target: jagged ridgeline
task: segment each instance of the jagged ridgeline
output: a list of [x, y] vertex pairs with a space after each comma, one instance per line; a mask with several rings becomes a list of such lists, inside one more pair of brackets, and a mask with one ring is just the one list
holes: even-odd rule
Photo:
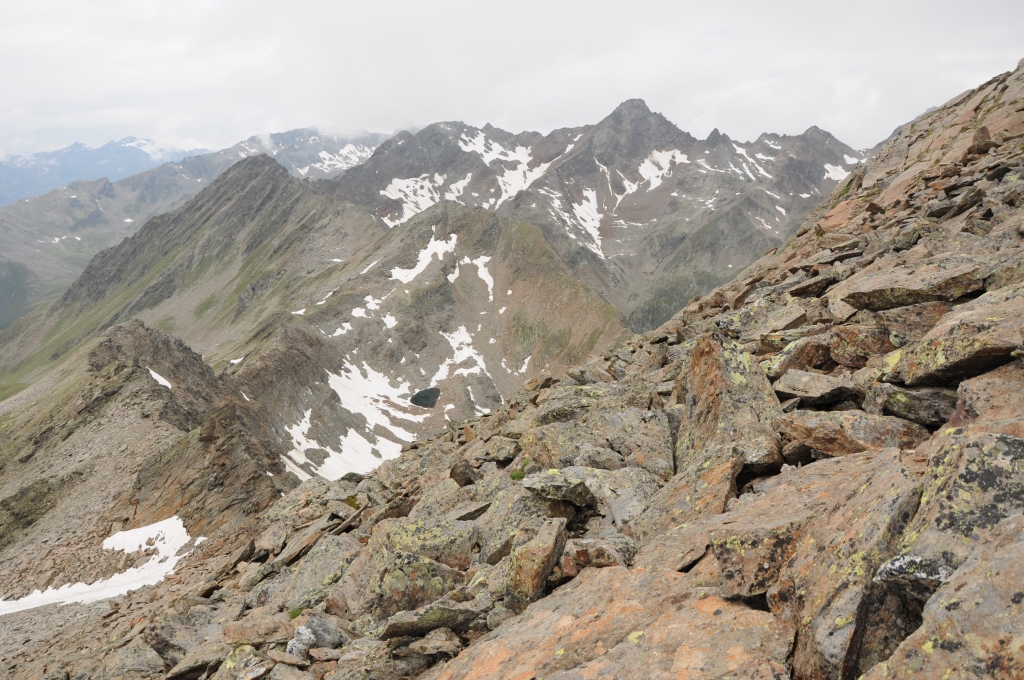
[[[613, 677], [776, 678], [1016, 677], [1021, 672], [1024, 419], [1024, 64], [906, 125], [852, 175], [768, 254], [641, 334], [628, 333], [616, 295], [641, 277], [626, 273], [614, 284], [616, 212], [699, 166], [778, 176], [750, 143], [704, 149], [682, 136], [624, 168], [596, 142], [601, 127], [514, 140], [492, 130], [429, 128], [384, 144], [367, 163], [328, 183], [299, 182], [265, 156], [239, 163], [198, 197], [95, 259], [49, 314], [23, 318], [5, 351], [32, 386], [2, 403], [2, 548], [0, 662], [10, 677], [319, 678]], [[453, 168], [370, 181], [370, 165], [398, 158], [422, 134], [436, 135]], [[563, 165], [592, 161], [605, 186], [569, 181]], [[525, 189], [506, 198], [506, 181], [549, 164]], [[751, 185], [746, 199], [766, 195], [780, 218], [783, 192]], [[471, 174], [461, 193], [487, 206], [437, 198]], [[697, 233], [729, 210], [715, 202]], [[640, 106], [629, 102], [611, 117], [630, 121]], [[601, 219], [578, 222], [585, 201]], [[656, 232], [669, 209], [643, 222]]]
[[26, 313], [55, 299], [80, 275], [92, 256], [137, 231], [148, 219], [177, 207], [195, 195], [235, 162], [262, 153], [268, 153], [296, 177], [329, 178], [364, 160], [387, 135], [368, 134], [345, 138], [308, 128], [255, 137], [220, 151], [188, 155], [160, 165], [146, 150], [153, 142], [129, 138], [92, 151], [79, 144], [59, 151], [0, 162], [0, 254], [0, 275], [5, 279], [0, 291], [0, 330], [8, 327]]

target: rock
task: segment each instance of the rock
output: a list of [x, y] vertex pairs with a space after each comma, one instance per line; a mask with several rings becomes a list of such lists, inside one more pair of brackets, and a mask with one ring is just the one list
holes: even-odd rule
[[560, 517], [568, 519], [575, 515], [571, 505], [562, 501], [553, 501], [539, 496], [518, 485], [500, 492], [488, 510], [476, 523], [479, 528], [479, 558], [488, 564], [495, 564], [511, 551], [513, 538], [519, 528], [541, 518]]
[[430, 558], [457, 570], [465, 570], [472, 561], [473, 547], [477, 541], [477, 527], [468, 522], [450, 522], [442, 518], [435, 518], [431, 520], [389, 519], [383, 521], [374, 527], [373, 534], [383, 544], [395, 549]]
[[884, 355], [895, 349], [889, 340], [887, 331], [882, 327], [872, 324], [847, 324], [833, 329], [821, 339], [829, 346], [829, 355], [836, 363], [853, 368], [860, 368], [865, 367], [871, 358]]
[[878, 321], [888, 333], [888, 338], [892, 345], [898, 348], [919, 340], [938, 323], [941, 318], [953, 309], [953, 305], [945, 301], [935, 301], [900, 307], [878, 312]]
[[329, 591], [331, 586], [341, 578], [363, 546], [350, 534], [343, 534], [338, 536], [328, 535], [323, 537], [312, 547], [287, 580], [279, 594], [284, 607], [289, 610], [310, 608], [323, 600]]
[[978, 375], [1010, 361], [1012, 353], [1024, 346], [1024, 284], [1018, 284], [985, 294], [944, 316], [940, 322], [919, 341], [903, 349], [895, 370], [907, 386], [946, 384]]
[[157, 676], [163, 673], [165, 669], [163, 660], [153, 648], [140, 639], [135, 639], [125, 646], [111, 652], [103, 661], [103, 677], [113, 680], [125, 680]]
[[[855, 677], [886, 657], [889, 645], [911, 632], [916, 624], [916, 608], [888, 598], [886, 590], [874, 584], [872, 579], [880, 564], [897, 550], [897, 539], [918, 505], [920, 483], [905, 471], [896, 448], [873, 454], [857, 454], [857, 460], [841, 459], [836, 467], [853, 464], [841, 480], [836, 478], [833, 492], [841, 502], [811, 518], [802, 529], [797, 547], [766, 594], [770, 609], [778, 618], [799, 628], [792, 663], [794, 677]], [[834, 461], [812, 464], [810, 470]]]
[[703, 459], [707, 451], [723, 446], [732, 446], [745, 464], [756, 470], [770, 470], [781, 465], [781, 442], [772, 422], [779, 414], [779, 402], [763, 372], [750, 355], [737, 343], [715, 334], [707, 334], [698, 339], [692, 351], [686, 383], [686, 395], [682, 398], [681, 422], [676, 449], [676, 472], [686, 468], [694, 461]]
[[466, 626], [490, 609], [492, 602], [487, 591], [483, 591], [474, 599], [468, 602], [459, 602], [449, 598], [443, 599], [412, 611], [402, 611], [392, 616], [377, 630], [373, 633], [374, 637], [381, 640], [410, 636], [417, 637], [423, 636], [438, 628], [446, 628], [454, 630], [465, 630]]
[[465, 460], [461, 460], [456, 462], [449, 472], [451, 478], [460, 488], [474, 483], [480, 479], [482, 475]]
[[[456, 480], [449, 478], [429, 485], [424, 489], [419, 499], [409, 513], [408, 517], [414, 520], [429, 519], [449, 512], [458, 506], [463, 504], [472, 497], [472, 489], [462, 490], [471, 484], [460, 485]], [[476, 482], [484, 476], [473, 468], [472, 476], [463, 478], [463, 482], [471, 478]], [[467, 468], [472, 469], [471, 465], [464, 460], [460, 462]]]
[[1019, 249], [1015, 254], [999, 261], [993, 268], [985, 279], [985, 288], [989, 291], [997, 290], [1015, 284], [1024, 282], [1024, 249]]
[[[663, 480], [670, 478], [674, 472], [673, 434], [667, 414], [661, 411], [652, 411], [636, 408], [629, 408], [621, 410], [601, 411], [593, 414], [586, 419], [586, 424], [607, 442], [607, 446], [623, 457], [625, 464], [642, 468]], [[573, 465], [584, 464], [577, 461], [592, 454], [593, 449], [581, 448], [580, 456], [573, 460]], [[616, 469], [623, 465], [615, 465], [604, 469]], [[591, 467], [603, 467], [596, 465], [587, 465]], [[603, 443], [599, 440], [598, 447]]]
[[276, 555], [282, 551], [288, 537], [288, 528], [285, 522], [275, 522], [260, 534], [255, 543], [255, 553]]
[[804, 370], [824, 366], [831, 358], [829, 345], [825, 343], [823, 336], [819, 335], [793, 341], [779, 352], [763, 362], [762, 366], [767, 377], [771, 380], [776, 380], [791, 369]]
[[656, 477], [644, 469], [635, 467], [628, 467], [613, 471], [574, 466], [561, 470], [566, 476], [585, 481], [598, 500], [598, 512], [616, 528], [621, 531], [648, 506], [650, 499], [658, 492], [660, 485]]
[[868, 409], [871, 413], [891, 415], [930, 427], [937, 427], [948, 421], [955, 409], [958, 397], [956, 391], [948, 388], [924, 388], [908, 389], [889, 384], [876, 382], [869, 387], [865, 401], [865, 409], [870, 403], [874, 410]]
[[310, 646], [316, 648], [332, 648], [344, 646], [350, 642], [350, 636], [345, 629], [347, 624], [343, 619], [316, 610], [307, 610], [291, 622], [296, 631], [301, 627], [308, 629], [312, 634], [314, 639]]
[[218, 639], [205, 641], [193, 649], [189, 650], [187, 654], [164, 675], [165, 680], [174, 680], [198, 677], [214, 669], [218, 668], [233, 648]]
[[858, 411], [822, 412], [798, 410], [780, 416], [777, 422], [781, 430], [791, 438], [830, 456], [842, 456], [873, 449], [881, 449], [893, 446], [904, 448], [913, 448], [929, 437], [929, 431], [920, 425], [896, 417], [872, 415]]
[[583, 480], [570, 478], [558, 470], [547, 470], [526, 476], [522, 481], [522, 486], [541, 497], [551, 500], [568, 502], [579, 508], [591, 507], [597, 505], [597, 499]]
[[668, 571], [629, 570], [621, 567], [586, 570], [576, 579], [530, 607], [513, 625], [503, 625], [446, 664], [436, 666], [422, 677], [431, 680], [449, 680], [472, 677], [596, 677], [619, 678], [637, 677], [640, 668], [644, 678], [713, 678], [726, 677], [763, 678], [784, 677], [787, 655], [793, 640], [791, 629], [781, 625], [769, 614], [723, 599], [708, 589], [689, 588], [689, 575]]
[[546, 586], [548, 577], [562, 554], [566, 539], [566, 521], [561, 518], [544, 520], [534, 537], [513, 549], [510, 558], [504, 590], [505, 606], [514, 611], [520, 611], [542, 594]]
[[410, 643], [409, 649], [415, 653], [429, 655], [441, 654], [449, 656], [455, 656], [462, 650], [463, 645], [459, 637], [451, 630], [447, 628], [439, 628], [430, 632], [423, 638]]
[[791, 369], [775, 383], [774, 388], [780, 399], [799, 398], [802, 405], [818, 405], [841, 401], [853, 393], [852, 387], [849, 382], [825, 375]]
[[392, 646], [385, 642], [364, 638], [355, 641], [344, 650], [344, 654], [337, 660], [337, 669], [326, 676], [324, 680], [389, 680], [393, 678], [415, 677], [429, 666], [433, 659], [422, 654], [410, 653], [400, 656], [393, 654]]
[[[297, 626], [291, 640], [289, 640], [285, 650], [289, 655], [293, 655], [302, 659], [306, 658], [309, 648], [315, 645], [317, 641], [315, 635], [311, 629], [305, 626]], [[280, 659], [274, 659], [282, 663], [289, 663]], [[293, 663], [290, 665], [299, 665]]]
[[615, 534], [611, 536], [599, 538], [579, 538], [567, 540], [563, 551], [563, 555], [571, 558], [580, 569], [590, 566], [599, 568], [615, 566], [629, 566], [636, 553], [637, 547], [636, 543], [627, 536], [620, 534]]
[[950, 418], [950, 424], [956, 427], [963, 427], [970, 431], [985, 431], [1010, 435], [1024, 438], [1024, 363], [1016, 361], [961, 383], [958, 389], [958, 400], [955, 411]]
[[894, 570], [893, 579], [913, 586], [913, 573], [920, 574], [918, 588], [909, 588], [913, 591], [928, 590], [961, 566], [988, 531], [1003, 519], [1024, 510], [1024, 439], [1001, 434], [983, 433], [970, 434], [958, 428], [947, 428], [921, 449], [928, 461], [920, 508], [908, 527], [900, 552], [901, 558], [915, 569]]
[[274, 613], [263, 608], [250, 610], [241, 620], [229, 623], [224, 626], [223, 633], [224, 641], [232, 645], [260, 645], [268, 643], [286, 643], [293, 635], [287, 614]]
[[924, 606], [922, 625], [902, 642], [892, 656], [866, 673], [864, 680], [887, 680], [912, 676], [924, 680], [963, 677], [1011, 678], [1019, 676], [1024, 668], [1024, 650], [1019, 642], [1024, 626], [1024, 564], [1024, 516], [1015, 514], [1000, 521], [971, 552], [970, 556]]
[[497, 605], [488, 613], [486, 621], [489, 630], [493, 630], [497, 628], [506, 621], [515, 616], [515, 612], [508, 609], [501, 605]]
[[302, 668], [308, 668], [311, 664], [311, 660], [301, 657], [290, 652], [283, 652], [273, 649], [267, 650], [267, 656], [279, 664]]
[[268, 680], [312, 680], [312, 676], [308, 673], [301, 670], [289, 664], [277, 663], [271, 671], [269, 675], [266, 676]]
[[985, 268], [982, 263], [965, 256], [944, 255], [919, 262], [914, 268], [903, 266], [864, 277], [854, 283], [839, 299], [856, 309], [884, 310], [938, 300], [953, 300], [983, 288]]

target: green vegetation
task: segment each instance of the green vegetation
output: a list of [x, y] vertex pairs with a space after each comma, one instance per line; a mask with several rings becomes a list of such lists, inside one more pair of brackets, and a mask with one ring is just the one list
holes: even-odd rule
[[198, 305], [194, 311], [194, 317], [198, 319], [216, 304], [217, 300], [217, 294], [212, 294], [206, 298]]
[[510, 472], [509, 476], [512, 480], [517, 481], [521, 481], [525, 476], [525, 472], [522, 470], [517, 470]]

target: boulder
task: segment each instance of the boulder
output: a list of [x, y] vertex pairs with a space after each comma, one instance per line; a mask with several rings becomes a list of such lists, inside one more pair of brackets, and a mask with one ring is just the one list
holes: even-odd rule
[[488, 564], [496, 564], [511, 551], [514, 536], [520, 527], [531, 523], [538, 519], [557, 517], [569, 519], [576, 515], [571, 505], [563, 501], [545, 499], [517, 484], [500, 492], [490, 507], [475, 524], [479, 527], [479, 557]]
[[568, 477], [559, 470], [547, 470], [526, 476], [522, 481], [523, 487], [546, 499], [567, 502], [579, 508], [591, 507], [597, 505], [597, 499], [583, 480]]
[[830, 358], [839, 364], [857, 369], [864, 367], [871, 358], [884, 355], [896, 348], [890, 343], [887, 331], [883, 327], [873, 324], [848, 324], [834, 328], [822, 337], [822, 341], [828, 345]]
[[774, 385], [774, 389], [781, 399], [799, 398], [802, 405], [818, 405], [837, 402], [842, 400], [853, 394], [852, 386], [848, 381], [822, 374], [790, 369]]
[[891, 415], [930, 427], [937, 427], [948, 421], [955, 409], [958, 397], [956, 391], [948, 388], [929, 387], [921, 388], [904, 388], [891, 384], [875, 382], [868, 388], [865, 400], [865, 408], [870, 413]]
[[922, 426], [896, 417], [873, 415], [859, 411], [823, 412], [796, 410], [779, 416], [778, 423], [779, 429], [791, 438], [830, 456], [842, 456], [873, 449], [881, 449], [889, 447], [912, 448], [927, 439], [930, 433]]
[[710, 451], [726, 446], [732, 447], [745, 465], [761, 471], [776, 469], [781, 463], [781, 441], [772, 423], [780, 413], [778, 400], [763, 371], [740, 344], [712, 332], [700, 337], [693, 348], [686, 378], [686, 394], [682, 396], [681, 423], [676, 447], [675, 468], [678, 472], [705, 458]]
[[529, 540], [513, 549], [510, 557], [504, 591], [505, 606], [514, 611], [520, 612], [543, 593], [549, 576], [562, 555], [566, 539], [566, 521], [561, 518], [544, 520], [534, 536]]
[[988, 531], [1003, 519], [1024, 510], [1024, 439], [1003, 434], [969, 433], [958, 428], [950, 428], [938, 434], [921, 452], [927, 456], [927, 468], [920, 508], [908, 527], [898, 559], [886, 569], [888, 581], [902, 585], [913, 594], [929, 594], [962, 564]]
[[161, 675], [165, 669], [163, 660], [153, 648], [140, 639], [135, 639], [125, 646], [113, 651], [104, 659], [102, 677], [112, 680], [133, 680], [152, 677]]
[[431, 680], [451, 680], [470, 677], [507, 678], [511, 677], [686, 678], [692, 680], [728, 677], [763, 678], [785, 677], [787, 656], [793, 640], [792, 628], [780, 624], [771, 614], [720, 597], [712, 590], [689, 587], [689, 575], [670, 571], [629, 570], [621, 567], [585, 570], [578, 578], [533, 605], [511, 625], [503, 625], [472, 645], [447, 664], [435, 666], [422, 677]]
[[986, 372], [1012, 360], [1012, 354], [1024, 348], [1024, 282], [988, 293], [959, 307], [943, 317], [941, 321], [918, 342], [903, 348], [895, 373], [909, 386], [950, 384]]
[[645, 469], [636, 467], [627, 467], [612, 471], [576, 466], [562, 469], [562, 473], [571, 478], [583, 480], [598, 500], [597, 511], [613, 526], [620, 531], [645, 510], [650, 500], [658, 491], [660, 487], [659, 479]]
[[286, 643], [292, 636], [292, 631], [287, 614], [276, 613], [265, 608], [258, 608], [250, 611], [240, 620], [226, 624], [223, 629], [223, 640], [231, 645], [260, 645], [270, 643]]
[[309, 608], [323, 600], [332, 585], [339, 580], [357, 555], [362, 546], [350, 533], [337, 536], [327, 535], [320, 539], [310, 550], [284, 583], [277, 595], [284, 607], [289, 610]]
[[917, 263], [914, 267], [900, 266], [868, 276], [863, 277], [842, 294], [841, 300], [855, 309], [866, 309], [877, 311], [938, 300], [953, 300], [984, 288], [985, 264], [969, 257], [946, 254]]
[[411, 611], [402, 611], [389, 618], [380, 628], [373, 632], [372, 637], [382, 640], [408, 636], [419, 637], [439, 628], [446, 628], [457, 631], [465, 630], [467, 625], [485, 614], [494, 604], [488, 592], [484, 590], [474, 598], [467, 601], [461, 601], [448, 597]]
[[1016, 361], [961, 383], [958, 389], [958, 399], [954, 413], [950, 416], [950, 424], [956, 427], [963, 427], [970, 431], [989, 431], [1024, 438], [1024, 363]]
[[893, 680], [912, 676], [924, 680], [943, 680], [949, 678], [1019, 678], [1024, 671], [1024, 641], [1021, 633], [1024, 629], [1024, 585], [1024, 515], [1015, 514], [1003, 519], [988, 532], [983, 541], [976, 545], [961, 566], [925, 605], [920, 627], [904, 640], [886, 661], [875, 666], [864, 675], [864, 680]]
[[463, 646], [461, 639], [451, 630], [447, 628], [437, 628], [429, 633], [424, 637], [409, 644], [409, 649], [417, 654], [455, 656], [462, 650]]
[[879, 312], [877, 317], [880, 324], [887, 332], [890, 343], [897, 348], [919, 340], [938, 323], [941, 318], [953, 309], [953, 305], [946, 301], [935, 301], [900, 307]]
[[823, 366], [830, 361], [830, 347], [820, 335], [795, 340], [780, 351], [763, 362], [762, 366], [767, 377], [771, 380], [776, 380], [790, 370], [794, 369], [802, 371]]

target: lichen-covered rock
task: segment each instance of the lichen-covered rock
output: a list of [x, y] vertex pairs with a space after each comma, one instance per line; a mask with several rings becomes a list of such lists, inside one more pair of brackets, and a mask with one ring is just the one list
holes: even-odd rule
[[378, 639], [387, 640], [398, 637], [421, 636], [439, 628], [446, 628], [458, 631], [465, 630], [466, 626], [488, 612], [493, 607], [493, 601], [487, 590], [483, 590], [473, 598], [464, 601], [455, 599], [450, 596], [416, 609], [399, 612], [388, 619], [380, 628], [373, 632], [372, 636]]
[[868, 359], [886, 354], [892, 351], [894, 347], [890, 341], [888, 332], [880, 326], [873, 324], [849, 324], [835, 327], [826, 334], [822, 336], [821, 340], [828, 345], [830, 356], [836, 363], [853, 368], [861, 368], [867, 365]]
[[917, 573], [923, 589], [928, 590], [961, 565], [988, 530], [1005, 518], [1024, 510], [1024, 439], [1001, 434], [967, 432], [957, 428], [949, 428], [938, 435], [924, 448], [928, 461], [920, 509], [909, 526], [901, 546], [901, 559], [913, 558], [917, 567], [894, 574], [890, 580], [912, 584]]
[[819, 334], [811, 337], [797, 339], [769, 358], [762, 362], [763, 371], [770, 380], [776, 380], [790, 370], [796, 369], [802, 371], [823, 366], [830, 360], [830, 347]]
[[138, 680], [144, 678], [148, 678], [161, 673], [165, 670], [163, 660], [152, 647], [137, 638], [125, 646], [112, 652], [104, 661], [103, 668], [103, 677], [112, 680]]
[[283, 643], [292, 637], [292, 631], [287, 614], [282, 614], [262, 608], [250, 610], [240, 621], [228, 623], [223, 629], [223, 640], [232, 645], [258, 645], [268, 643]]
[[955, 409], [958, 397], [956, 391], [948, 388], [927, 387], [923, 388], [903, 388], [896, 385], [875, 382], [868, 388], [865, 400], [865, 408], [869, 413], [891, 415], [923, 425], [931, 427], [937, 427], [948, 421]]
[[676, 449], [676, 472], [680, 471], [703, 459], [709, 451], [726, 445], [734, 448], [744, 464], [760, 470], [770, 470], [781, 465], [781, 441], [772, 423], [779, 413], [779, 402], [763, 371], [740, 344], [716, 334], [707, 334], [698, 339], [691, 354], [681, 415], [681, 423]]
[[534, 536], [524, 543], [515, 547], [511, 552], [505, 584], [504, 593], [505, 606], [515, 611], [521, 611], [531, 602], [537, 599], [543, 592], [549, 575], [561, 557], [567, 536], [565, 531], [566, 521], [561, 518], [544, 520]]
[[449, 656], [455, 656], [462, 650], [463, 646], [461, 639], [449, 628], [437, 628], [429, 633], [424, 637], [410, 644], [409, 649], [418, 654], [430, 655], [441, 654]]
[[353, 608], [350, 600], [350, 616], [359, 629], [367, 630], [376, 626], [381, 621], [401, 611], [415, 609], [439, 599], [464, 582], [463, 573], [424, 556], [394, 550], [388, 557], [383, 569], [369, 581], [357, 608]]
[[1024, 563], [1024, 516], [1016, 514], [1004, 519], [990, 530], [984, 540], [973, 548], [969, 557], [924, 606], [922, 625], [901, 643], [891, 657], [875, 666], [864, 675], [864, 680], [892, 680], [910, 677], [926, 680], [957, 680], [971, 678], [1014, 678], [1024, 676]]
[[897, 538], [918, 507], [920, 484], [906, 471], [895, 448], [878, 453], [857, 455], [855, 459], [835, 460], [836, 468], [850, 466], [835, 479], [833, 494], [844, 501], [810, 519], [804, 527], [795, 550], [768, 593], [768, 604], [775, 615], [799, 629], [792, 662], [796, 677], [855, 677], [886, 655], [886, 646], [913, 631], [915, 610], [887, 600], [885, 589], [875, 585], [872, 580], [880, 564], [897, 550]]
[[571, 505], [562, 501], [546, 499], [527, 490], [518, 483], [499, 493], [485, 514], [475, 523], [479, 528], [480, 559], [489, 564], [494, 564], [511, 552], [514, 536], [519, 528], [539, 518], [561, 517], [569, 520], [576, 514]]
[[983, 263], [966, 256], [941, 256], [919, 263], [913, 267], [900, 267], [861, 279], [841, 296], [840, 300], [856, 309], [884, 310], [938, 300], [953, 300], [983, 288], [986, 269]]
[[898, 348], [919, 340], [936, 325], [943, 316], [953, 309], [953, 305], [945, 301], [935, 301], [900, 307], [879, 312], [877, 317], [879, 322], [887, 332], [889, 340], [893, 346]]
[[290, 610], [310, 607], [324, 599], [331, 586], [341, 578], [345, 571], [355, 558], [362, 546], [350, 533], [339, 536], [325, 536], [318, 541], [286, 580], [277, 595], [285, 608]]
[[571, 478], [558, 470], [545, 470], [525, 477], [522, 481], [523, 487], [546, 499], [567, 502], [579, 508], [591, 507], [597, 505], [597, 499], [583, 480]]
[[694, 680], [729, 677], [768, 679], [786, 677], [786, 658], [792, 643], [792, 629], [779, 623], [771, 614], [723, 599], [712, 591], [689, 587], [689, 575], [670, 571], [627, 570], [621, 567], [585, 570], [580, 576], [473, 644], [452, 661], [429, 670], [424, 679], [540, 677], [679, 678]]
[[928, 438], [930, 433], [923, 426], [896, 417], [873, 415], [860, 411], [825, 412], [798, 410], [781, 415], [778, 420], [778, 427], [791, 438], [830, 456], [843, 456], [870, 450], [891, 447], [912, 448]]
[[906, 385], [942, 385], [978, 375], [1011, 361], [1013, 353], [1024, 347], [1024, 283], [989, 292], [957, 308], [946, 316], [917, 343], [903, 348], [896, 371]]

